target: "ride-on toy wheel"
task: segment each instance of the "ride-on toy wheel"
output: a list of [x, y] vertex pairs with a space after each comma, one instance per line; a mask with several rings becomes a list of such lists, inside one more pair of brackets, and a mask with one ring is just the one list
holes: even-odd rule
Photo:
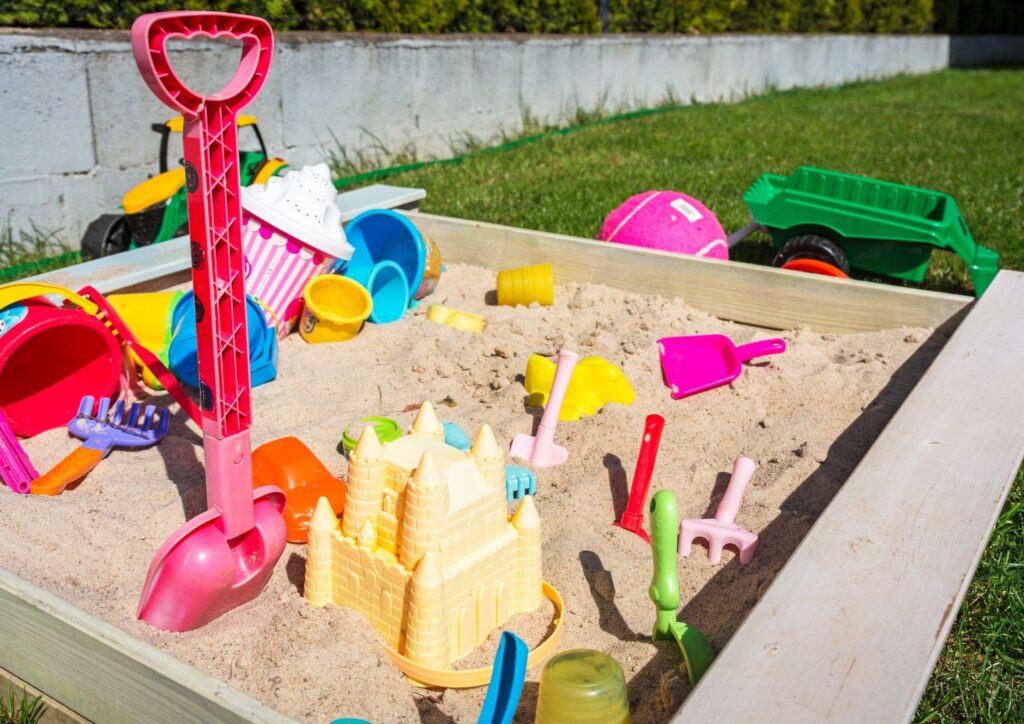
[[87, 228], [82, 238], [81, 254], [83, 259], [88, 260], [118, 253], [128, 250], [129, 242], [128, 233], [125, 216], [116, 214], [105, 214], [92, 221]]
[[812, 234], [808, 234], [795, 237], [788, 240], [773, 259], [772, 265], [780, 268], [795, 260], [802, 259], [810, 259], [826, 263], [839, 270], [845, 275], [849, 274], [850, 269], [849, 260], [841, 248], [832, 240], [825, 237]]

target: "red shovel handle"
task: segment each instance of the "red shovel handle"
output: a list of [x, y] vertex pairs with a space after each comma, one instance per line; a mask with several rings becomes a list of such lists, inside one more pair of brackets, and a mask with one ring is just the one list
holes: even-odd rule
[[[170, 11], [141, 15], [133, 24], [131, 32], [132, 47], [136, 62], [149, 88], [160, 100], [186, 117], [196, 117], [208, 102], [216, 102], [236, 113], [251, 102], [262, 88], [271, 64], [273, 49], [273, 35], [269, 24], [261, 18], [222, 12], [192, 11]], [[242, 41], [242, 54], [241, 61], [232, 79], [220, 90], [206, 98], [189, 88], [174, 72], [167, 54], [166, 43], [169, 38], [189, 39], [197, 36], [213, 38], [224, 37]]]

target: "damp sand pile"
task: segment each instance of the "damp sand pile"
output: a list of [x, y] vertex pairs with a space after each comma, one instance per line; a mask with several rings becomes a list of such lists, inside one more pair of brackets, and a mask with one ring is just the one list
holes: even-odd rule
[[[649, 548], [639, 537], [611, 526], [624, 508], [646, 415], [657, 412], [667, 419], [651, 489], [675, 490], [682, 518], [710, 516], [725, 488], [734, 457], [746, 454], [759, 465], [736, 522], [760, 535], [760, 547], [751, 565], [741, 568], [729, 550], [720, 565], [710, 566], [703, 547], [680, 561], [681, 619], [703, 631], [720, 651], [859, 461], [946, 340], [942, 334], [914, 328], [848, 335], [824, 335], [800, 329], [776, 333], [726, 322], [687, 307], [684, 300], [626, 293], [596, 284], [558, 286], [554, 307], [496, 307], [486, 303], [495, 286], [494, 273], [480, 268], [451, 264], [428, 302], [486, 315], [488, 326], [482, 335], [459, 331], [425, 320], [426, 303], [398, 323], [367, 327], [352, 342], [312, 346], [294, 334], [281, 343], [278, 380], [253, 390], [253, 445], [288, 435], [299, 436], [334, 474], [343, 475], [346, 464], [337, 447], [347, 421], [369, 415], [389, 416], [407, 428], [420, 401], [431, 400], [442, 420], [460, 423], [471, 436], [486, 422], [504, 445], [518, 432], [532, 432], [540, 410], [528, 408], [522, 379], [529, 354], [554, 355], [562, 346], [618, 364], [635, 387], [637, 401], [631, 406], [608, 405], [593, 417], [560, 424], [556, 440], [570, 451], [567, 465], [539, 472], [536, 502], [542, 521], [544, 575], [565, 597], [566, 619], [561, 648], [592, 647], [616, 657], [626, 673], [634, 722], [665, 722], [690, 691], [675, 643], [650, 641], [655, 609], [646, 596], [653, 568]], [[383, 652], [376, 629], [358, 612], [336, 607], [314, 608], [302, 599], [305, 547], [289, 544], [262, 596], [195, 632], [164, 633], [134, 619], [140, 589], [153, 554], [184, 521], [205, 509], [201, 435], [182, 412], [176, 411], [168, 436], [152, 450], [113, 452], [82, 484], [57, 498], [33, 498], [0, 491], [0, 513], [6, 524], [0, 545], [3, 567], [295, 718], [316, 722], [352, 715], [376, 722], [475, 721], [486, 690], [424, 690], [411, 686]], [[738, 344], [779, 334], [789, 345], [787, 353], [751, 363], [732, 385], [673, 402], [661, 376], [656, 340], [662, 336], [726, 333]], [[60, 429], [23, 443], [38, 469], [46, 470], [79, 444]], [[546, 633], [553, 609], [546, 601], [537, 612], [516, 617], [509, 625], [533, 647]], [[529, 673], [517, 720], [532, 722], [539, 668]], [[488, 665], [498, 642], [497, 634], [457, 666]]]

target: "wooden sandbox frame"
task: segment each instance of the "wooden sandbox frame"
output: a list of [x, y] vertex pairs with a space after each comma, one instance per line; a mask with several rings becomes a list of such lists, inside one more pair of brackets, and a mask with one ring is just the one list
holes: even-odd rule
[[[903, 327], [941, 327], [956, 330], [672, 721], [898, 721], [912, 718], [1021, 462], [1024, 445], [1024, 328], [1018, 322], [1024, 303], [1024, 274], [1001, 271], [982, 299], [863, 282], [838, 280], [741, 263], [699, 259], [539, 232], [411, 212], [417, 226], [437, 243], [446, 262], [466, 262], [497, 270], [547, 261], [554, 264], [557, 282], [598, 282], [633, 292], [682, 297], [691, 306], [724, 319], [778, 330], [805, 325], [814, 331], [841, 333]], [[85, 719], [104, 722], [291, 721], [267, 706], [0, 568], [0, 667]], [[90, 282], [103, 292], [155, 289], [188, 280], [188, 253], [182, 239], [43, 275], [47, 280], [74, 288]], [[344, 195], [356, 210], [372, 205], [411, 208], [424, 192], [376, 185]]]

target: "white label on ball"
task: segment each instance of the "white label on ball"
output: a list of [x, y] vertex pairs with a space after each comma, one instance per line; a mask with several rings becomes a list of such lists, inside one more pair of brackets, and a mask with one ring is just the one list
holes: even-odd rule
[[694, 207], [683, 199], [677, 198], [670, 202], [670, 206], [681, 213], [692, 223], [699, 221], [703, 218], [702, 214]]

